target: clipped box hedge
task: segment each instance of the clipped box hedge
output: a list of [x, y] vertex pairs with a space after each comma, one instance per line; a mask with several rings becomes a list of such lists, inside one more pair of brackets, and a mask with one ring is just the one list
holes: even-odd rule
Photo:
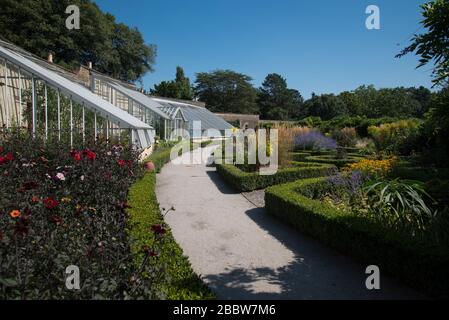
[[265, 201], [267, 211], [302, 232], [320, 240], [327, 245], [343, 253], [351, 256], [368, 265], [377, 265], [382, 272], [393, 275], [410, 286], [425, 291], [430, 294], [442, 297], [449, 297], [449, 253], [447, 248], [443, 248], [433, 243], [419, 241], [406, 234], [396, 232], [370, 219], [364, 218], [345, 211], [336, 209], [310, 197], [328, 186], [324, 178], [300, 180], [295, 182], [271, 187], [266, 190]]
[[337, 168], [333, 165], [314, 163], [292, 162], [293, 167], [278, 170], [274, 175], [261, 175], [255, 171], [255, 173], [245, 172], [233, 165], [227, 164], [218, 164], [216, 165], [218, 173], [222, 176], [223, 179], [240, 192], [246, 192], [265, 188], [270, 186], [307, 178], [327, 176], [335, 172]]
[[[144, 245], [151, 246], [153, 239], [152, 233], [150, 231], [152, 225], [159, 224], [164, 221], [155, 192], [156, 182], [156, 172], [146, 172], [144, 176], [130, 188], [128, 198], [128, 203], [131, 207], [127, 209], [130, 219], [130, 226], [128, 231], [134, 242], [131, 250], [139, 255], [137, 263], [139, 266], [143, 258], [143, 254], [141, 249]], [[194, 300], [215, 299], [215, 294], [204, 283], [198, 275], [194, 272], [188, 259], [184, 254], [182, 248], [178, 245], [170, 230], [167, 235], [167, 240], [164, 244], [159, 262], [168, 274], [168, 280], [161, 289], [166, 295], [166, 299], [173, 300]], [[155, 165], [156, 170], [159, 171], [164, 165], [170, 161], [170, 156], [171, 146], [157, 148], [150, 157], [146, 158], [145, 162], [152, 161]]]
[[304, 160], [306, 162], [310, 162], [328, 164], [332, 164], [338, 167], [342, 167], [352, 163], [355, 163], [363, 159], [363, 157], [355, 155], [349, 155], [349, 153], [345, 159], [339, 159], [335, 158], [335, 155], [318, 155], [306, 156]]

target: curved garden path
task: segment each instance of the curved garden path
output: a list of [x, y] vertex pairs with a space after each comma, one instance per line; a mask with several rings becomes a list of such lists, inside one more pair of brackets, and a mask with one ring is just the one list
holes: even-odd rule
[[[175, 238], [189, 258], [193, 268], [216, 293], [219, 299], [382, 299], [421, 298], [419, 294], [381, 276], [381, 290], [369, 291], [365, 288], [365, 267], [331, 250], [312, 239], [299, 233], [268, 215], [263, 208], [258, 208], [250, 198], [235, 192], [222, 182], [215, 169], [204, 164], [180, 165], [168, 163], [157, 177], [157, 197], [162, 207], [169, 208], [173, 205], [177, 210], [168, 214], [165, 219], [172, 229]], [[190, 157], [190, 152], [181, 157]], [[206, 147], [211, 152], [213, 147]]]

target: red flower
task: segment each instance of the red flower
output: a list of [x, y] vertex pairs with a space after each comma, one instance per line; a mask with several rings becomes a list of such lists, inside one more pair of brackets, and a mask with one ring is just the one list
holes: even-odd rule
[[83, 150], [83, 155], [85, 155], [88, 159], [93, 160], [95, 160], [97, 156], [96, 153], [93, 152], [89, 150], [85, 150], [84, 152]]
[[48, 209], [53, 209], [59, 205], [59, 202], [55, 200], [54, 199], [49, 197], [50, 198], [47, 198], [43, 200], [44, 206]]
[[13, 160], [14, 160], [14, 158], [13, 153], [10, 153], [6, 154], [6, 156], [0, 156], [0, 165], [4, 164]]
[[126, 161], [122, 159], [117, 161], [119, 165], [119, 166], [123, 166], [126, 165]]
[[70, 153], [72, 157], [75, 161], [81, 161], [81, 153], [77, 151], [71, 151], [71, 153]]
[[166, 233], [166, 229], [161, 225], [157, 224], [159, 225], [153, 225], [151, 228], [152, 231], [157, 234], [162, 235]]
[[55, 223], [53, 224], [58, 225], [62, 224], [63, 220], [61, 217], [57, 216], [52, 216], [49, 218], [50, 222]]
[[28, 234], [29, 218], [28, 216], [21, 216], [16, 222], [14, 229], [14, 236], [23, 236]]
[[142, 249], [145, 254], [150, 257], [154, 257], [157, 256], [157, 253], [151, 249], [147, 246], [144, 246], [143, 249]]

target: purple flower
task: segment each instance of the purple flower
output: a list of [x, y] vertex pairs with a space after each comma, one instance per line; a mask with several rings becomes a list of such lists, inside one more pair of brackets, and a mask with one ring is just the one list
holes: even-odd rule
[[311, 131], [306, 133], [297, 135], [294, 140], [295, 147], [299, 149], [329, 149], [334, 150], [338, 147], [336, 141], [323, 135], [320, 131]]

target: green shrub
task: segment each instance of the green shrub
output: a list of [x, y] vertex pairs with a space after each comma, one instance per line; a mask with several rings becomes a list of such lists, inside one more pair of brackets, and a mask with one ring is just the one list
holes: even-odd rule
[[332, 136], [337, 142], [339, 146], [352, 148], [350, 147], [355, 147], [358, 138], [357, 133], [355, 128], [347, 127], [345, 127], [341, 129], [336, 129], [332, 132]]
[[342, 167], [352, 163], [355, 163], [363, 159], [361, 156], [348, 154], [346, 158], [344, 159], [337, 159], [335, 155], [321, 155], [311, 156], [305, 157], [304, 161], [308, 162], [319, 163], [328, 164], [332, 164], [338, 167]]
[[[160, 171], [164, 165], [170, 161], [170, 156], [171, 150], [174, 145], [175, 144], [157, 148], [144, 162], [152, 161], [155, 165], [155, 172], [147, 172], [143, 178], [132, 186], [129, 193], [129, 202], [131, 207], [128, 211], [130, 215], [133, 225], [130, 229], [130, 233], [135, 242], [132, 249], [137, 253], [142, 246], [151, 246], [153, 241], [148, 231], [152, 225], [163, 223], [163, 217], [155, 193], [156, 177], [156, 173]], [[183, 251], [175, 241], [170, 231], [167, 236], [167, 240], [164, 247], [160, 262], [166, 264], [169, 281], [165, 283], [162, 289], [167, 294], [167, 298], [179, 300], [188, 299], [212, 299], [214, 295], [193, 271], [187, 258], [183, 255]], [[200, 147], [207, 146], [211, 141], [201, 141]], [[190, 150], [194, 149], [192, 141], [189, 141]], [[139, 254], [139, 259], [143, 258], [143, 254]]]
[[417, 180], [425, 182], [436, 179], [445, 179], [449, 180], [449, 168], [442, 168], [424, 167], [409, 165], [411, 166], [403, 165], [399, 165], [394, 167], [390, 175], [391, 177], [396, 178], [408, 179], [413, 180]]
[[309, 152], [292, 152], [291, 155], [293, 161], [301, 162], [305, 161], [306, 157], [313, 155]]
[[261, 175], [258, 173], [251, 173], [245, 172], [233, 165], [221, 164], [217, 164], [217, 171], [223, 178], [227, 182], [238, 191], [243, 192], [251, 191], [268, 187], [274, 185], [306, 178], [326, 176], [335, 172], [336, 170], [335, 166], [327, 164], [292, 162], [293, 167], [278, 170], [274, 175]]
[[418, 139], [420, 122], [416, 120], [400, 120], [400, 121], [392, 123], [380, 125], [381, 126], [369, 126], [368, 131], [369, 135], [373, 138], [376, 148], [378, 152], [391, 152], [397, 154], [409, 154], [413, 149], [415, 140]]
[[[134, 240], [132, 249], [137, 256], [137, 265], [144, 257], [140, 250], [144, 246], [152, 246], [154, 240], [149, 231], [152, 225], [160, 224], [164, 222], [155, 193], [156, 175], [154, 172], [147, 172], [144, 177], [132, 186], [129, 192], [129, 201], [130, 208], [128, 210], [131, 222], [130, 235]], [[166, 294], [166, 298], [179, 300], [190, 299], [210, 299], [214, 297], [213, 293], [209, 290], [198, 276], [194, 273], [188, 260], [183, 254], [183, 251], [175, 241], [169, 229], [168, 233], [158, 261], [161, 265], [165, 265], [168, 280], [163, 283], [160, 290]], [[159, 157], [155, 153], [152, 157]]]
[[424, 290], [433, 295], [447, 296], [449, 291], [449, 259], [448, 248], [439, 245], [433, 241], [422, 241], [406, 233], [399, 233], [372, 219], [330, 206], [311, 198], [321, 190], [327, 188], [326, 178], [301, 180], [291, 183], [271, 187], [266, 190], [265, 197], [266, 208], [268, 212], [296, 228], [300, 231], [318, 239], [329, 246], [358, 259], [364, 264], [375, 264], [384, 272], [395, 276], [411, 286]]

